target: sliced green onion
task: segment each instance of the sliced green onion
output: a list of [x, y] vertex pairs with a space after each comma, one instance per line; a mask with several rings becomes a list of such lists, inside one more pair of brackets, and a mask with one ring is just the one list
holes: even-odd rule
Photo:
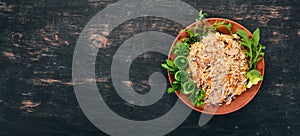
[[186, 69], [188, 65], [188, 61], [187, 57], [183, 56], [177, 56], [174, 61], [174, 64], [180, 69]]
[[175, 80], [180, 81], [182, 82], [180, 83], [183, 83], [189, 79], [189, 76], [187, 72], [183, 70], [179, 70], [181, 71], [176, 72], [175, 76]]
[[197, 89], [196, 84], [192, 81], [188, 81], [184, 83], [182, 89], [182, 93], [185, 94], [190, 94]]

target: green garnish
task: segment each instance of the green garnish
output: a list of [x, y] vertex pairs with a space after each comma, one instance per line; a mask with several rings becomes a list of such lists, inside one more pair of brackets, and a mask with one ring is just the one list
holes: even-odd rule
[[177, 68], [172, 60], [169, 60], [167, 59], [165, 64], [160, 65], [167, 70], [172, 74], [174, 74], [179, 70], [178, 67]]
[[186, 43], [181, 42], [177, 42], [176, 45], [177, 46], [172, 48], [172, 52], [175, 52], [173, 53], [177, 55], [188, 56], [189, 52], [189, 47], [190, 45]]
[[187, 57], [183, 56], [177, 56], [174, 61], [175, 66], [179, 68], [181, 70], [186, 69], [188, 65], [188, 61]]
[[175, 80], [182, 82], [184, 82], [188, 80], [189, 78], [188, 72], [184, 71], [185, 70], [181, 70], [177, 72], [176, 73], [174, 77], [175, 77]]
[[216, 31], [219, 27], [223, 26], [226, 28], [227, 28], [231, 35], [233, 34], [232, 30], [232, 26], [233, 27], [231, 23], [227, 23], [227, 20], [224, 20], [220, 22], [217, 22], [217, 21], [213, 24], [206, 24], [209, 22], [203, 21], [205, 16], [206, 18], [207, 14], [206, 13], [202, 13], [202, 11], [200, 11], [199, 15], [199, 19], [196, 19], [196, 25], [193, 30], [186, 29], [181, 31], [182, 32], [186, 32], [189, 36], [188, 38], [184, 38], [182, 41], [182, 43], [188, 44], [188, 46], [197, 42], [200, 42], [202, 39], [202, 37], [207, 35], [208, 33]]
[[198, 91], [194, 91], [191, 95], [190, 94], [189, 101], [190, 99], [193, 104], [194, 105], [198, 107], [204, 105], [205, 104], [203, 100], [205, 98], [206, 92], [203, 90], [196, 90]]
[[202, 10], [199, 13], [199, 17], [200, 18], [196, 19], [196, 25], [193, 30], [187, 29], [181, 31], [181, 32], [185, 32], [189, 35], [188, 37], [183, 39], [182, 42], [182, 43], [190, 45], [201, 41], [203, 36], [205, 36], [210, 32], [213, 30], [209, 28], [211, 27], [208, 27], [208, 26], [205, 21], [203, 21], [208, 15], [207, 13], [203, 13]]
[[200, 41], [200, 38], [198, 37], [202, 37], [197, 33], [192, 31], [193, 30], [185, 29], [187, 30], [183, 30], [182, 32], [186, 32], [189, 36], [189, 37], [183, 39], [182, 42], [184, 44], [190, 45]]
[[[175, 65], [173, 61], [168, 59], [167, 58], [166, 63], [162, 64], [161, 66], [170, 72], [170, 74], [174, 74], [173, 75], [177, 73], [179, 70], [180, 69], [176, 66]], [[170, 93], [176, 92], [175, 91], [180, 89], [181, 87], [181, 83], [180, 81], [176, 81], [176, 80], [172, 83], [172, 87], [168, 88], [167, 92]]]
[[254, 85], [258, 84], [259, 81], [263, 80], [263, 76], [261, 74], [258, 70], [252, 70], [248, 72], [247, 73], [247, 79], [249, 79], [249, 81], [247, 85], [246, 86], [247, 88], [251, 88], [252, 85]]
[[220, 26], [224, 26], [226, 28], [228, 28], [226, 29], [230, 32], [231, 36], [233, 34], [232, 30], [232, 26], [233, 27], [231, 23], [226, 23], [227, 20], [222, 20], [224, 21], [218, 22], [217, 21], [213, 24], [212, 25], [211, 27], [213, 31], [216, 31]]
[[[247, 77], [248, 81], [247, 88], [251, 88], [253, 84], [254, 85], [258, 84], [259, 81], [263, 80], [263, 79], [259, 71], [256, 70], [257, 63], [261, 60], [262, 60], [265, 54], [264, 54], [263, 50], [264, 50], [267, 48], [259, 43], [260, 37], [260, 30], [258, 27], [253, 33], [252, 37], [250, 40], [247, 33], [245, 30], [241, 30], [239, 29], [237, 30], [237, 34], [241, 37], [241, 41], [240, 44], [241, 44], [246, 47], [247, 47], [248, 51], [243, 52], [249, 57], [249, 70], [247, 73]], [[249, 76], [248, 75], [253, 75], [254, 72], [256, 76], [255, 77], [257, 78], [249, 78], [253, 76]]]
[[[167, 59], [165, 64], [162, 64], [162, 67], [166, 69], [170, 72], [170, 74], [174, 75], [175, 80], [171, 83], [171, 87], [166, 91], [169, 93], [173, 93], [178, 90], [180, 90], [185, 94], [190, 94], [189, 100], [196, 106], [198, 107], [205, 104], [203, 100], [205, 96], [205, 91], [201, 90], [198, 89], [195, 83], [189, 80], [189, 76], [187, 72], [184, 70], [186, 69], [188, 65], [188, 61], [187, 57], [189, 53], [190, 45], [201, 41], [203, 35], [204, 36], [205, 36], [214, 29], [208, 28], [204, 21], [204, 26], [203, 24], [201, 28], [200, 25], [196, 25], [194, 30], [190, 30], [188, 29], [181, 31], [187, 33], [188, 37], [183, 39], [181, 42], [176, 43], [176, 44], [177, 45], [172, 48], [172, 52], [177, 55], [178, 55], [175, 59], [174, 61], [170, 60]], [[196, 20], [198, 23], [203, 22], [204, 17], [208, 16], [207, 15], [206, 13], [202, 13], [200, 10], [199, 15], [199, 19]]]
[[170, 88], [169, 87], [167, 91], [170, 95], [170, 93], [174, 93], [176, 91], [175, 88], [171, 87]]
[[188, 81], [184, 83], [181, 91], [182, 91], [183, 94], [190, 94], [196, 90], [197, 89], [196, 84], [192, 81]]

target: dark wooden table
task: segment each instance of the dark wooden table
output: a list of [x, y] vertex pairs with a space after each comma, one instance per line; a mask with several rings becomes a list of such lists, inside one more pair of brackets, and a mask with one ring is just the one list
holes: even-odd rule
[[[72, 59], [77, 39], [87, 22], [100, 11], [117, 0], [15, 0], [0, 0], [0, 111], [0, 136], [90, 136], [107, 135], [91, 124], [81, 110], [75, 96], [72, 80]], [[262, 36], [261, 43], [267, 46], [265, 61], [266, 65], [266, 72], [263, 84], [259, 92], [251, 102], [239, 111], [226, 115], [214, 116], [210, 122], [203, 127], [197, 125], [200, 113], [193, 111], [187, 119], [176, 129], [168, 135], [172, 136], [176, 135], [203, 136], [251, 136], [255, 135], [274, 136], [300, 136], [300, 130], [300, 45], [300, 7], [300, 1], [292, 0], [220, 0], [182, 0], [195, 8], [204, 10], [212, 17], [219, 17], [228, 18], [242, 24], [252, 31], [257, 27], [261, 28]], [[125, 40], [138, 33], [149, 31], [157, 31], [176, 36], [183, 26], [175, 22], [166, 19], [155, 17], [140, 17], [123, 23], [110, 34], [111, 45], [98, 53], [98, 58], [105, 57], [107, 61], [96, 62], [96, 66], [101, 63], [101, 68], [107, 71], [98, 71], [98, 87], [113, 91], [109, 93], [104, 93], [107, 103], [119, 114], [127, 118], [135, 120], [142, 120], [151, 119], [161, 115], [169, 110], [178, 98], [174, 95], [165, 95], [157, 106], [149, 109], [126, 105], [114, 92], [109, 74], [113, 53]], [[142, 92], [148, 92], [150, 87], [147, 81], [150, 74], [156, 71], [166, 74], [160, 65], [167, 56], [153, 52], [148, 52], [137, 58], [131, 66], [130, 77], [134, 88]]]

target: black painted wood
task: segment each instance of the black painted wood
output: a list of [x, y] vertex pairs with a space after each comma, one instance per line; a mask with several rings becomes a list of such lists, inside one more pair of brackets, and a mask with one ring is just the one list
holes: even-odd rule
[[[64, 1], [58, 0], [0, 0], [0, 97], [0, 136], [7, 136], [79, 136], [91, 136], [106, 135], [91, 124], [80, 109], [75, 96], [71, 80], [72, 57], [79, 34], [90, 19], [109, 4], [116, 2], [116, 0], [68, 0]], [[265, 61], [266, 61], [266, 70], [265, 79], [259, 92], [251, 102], [239, 111], [227, 115], [216, 116], [206, 125], [200, 128], [197, 124], [200, 114], [194, 111], [186, 121], [168, 135], [211, 136], [238, 136], [242, 135], [249, 136], [257, 135], [274, 136], [300, 136], [300, 84], [299, 80], [300, 74], [300, 39], [300, 22], [299, 13], [300, 2], [295, 0], [269, 0], [265, 1], [259, 0], [221, 0], [183, 0], [197, 9], [202, 9], [212, 17], [222, 17], [234, 20], [244, 25], [252, 31], [259, 27], [262, 33], [262, 44], [267, 46]], [[124, 23], [110, 34], [111, 45], [98, 53], [98, 59], [107, 58], [105, 62], [96, 62], [96, 66], [105, 71], [97, 71], [98, 87], [105, 89], [102, 93], [113, 110], [119, 114], [130, 119], [142, 120], [155, 118], [169, 110], [177, 99], [176, 95], [164, 95], [162, 101], [150, 109], [127, 105], [117, 97], [115, 93], [107, 93], [107, 91], [113, 90], [109, 70], [114, 51], [121, 45], [123, 41], [140, 32], [153, 31], [164, 32], [174, 36], [182, 29], [181, 25], [165, 19], [153, 17], [141, 17]], [[140, 74], [148, 75], [155, 71], [166, 73], [158, 66], [167, 57], [153, 52], [144, 54], [134, 61], [130, 73], [134, 88], [142, 93], [150, 89], [147, 81], [149, 77]]]

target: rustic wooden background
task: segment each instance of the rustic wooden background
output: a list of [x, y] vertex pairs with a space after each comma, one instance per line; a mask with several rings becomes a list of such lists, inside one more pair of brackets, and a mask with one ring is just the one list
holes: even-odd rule
[[[109, 4], [116, 2], [117, 0], [12, 0], [0, 0], [0, 115], [0, 136], [93, 136], [106, 135], [91, 124], [81, 110], [76, 100], [71, 80], [72, 57], [79, 34], [90, 19]], [[212, 17], [222, 17], [234, 20], [244, 25], [252, 31], [257, 27], [261, 28], [262, 43], [267, 46], [266, 55], [266, 73], [264, 82], [257, 96], [244, 108], [231, 114], [220, 116], [216, 116], [206, 125], [200, 128], [197, 124], [200, 114], [194, 111], [183, 124], [168, 135], [172, 136], [176, 135], [203, 136], [238, 136], [242, 135], [247, 136], [259, 135], [270, 136], [300, 136], [300, 130], [300, 44], [300, 7], [300, 1], [294, 0], [182, 0], [197, 9], [202, 9]], [[103, 73], [107, 78], [99, 77], [98, 86], [113, 91], [109, 75], [109, 66], [115, 50], [121, 43], [135, 34], [151, 30], [163, 32], [176, 36], [183, 27], [179, 24], [162, 18], [150, 17], [142, 17], [125, 22], [110, 35], [112, 45], [99, 52], [98, 57], [106, 56], [107, 60], [99, 63], [108, 70]], [[159, 103], [149, 109], [127, 105], [118, 98], [113, 92], [102, 94], [106, 96], [107, 103], [119, 114], [132, 120], [142, 120], [156, 118], [169, 110], [177, 99], [176, 95], [165, 95]], [[131, 78], [133, 86], [137, 91], [146, 91], [150, 89], [147, 80], [152, 72], [159, 71], [163, 72], [159, 65], [167, 56], [151, 52], [142, 55], [135, 60], [131, 68]], [[136, 76], [141, 74], [142, 72], [146, 76]]]

